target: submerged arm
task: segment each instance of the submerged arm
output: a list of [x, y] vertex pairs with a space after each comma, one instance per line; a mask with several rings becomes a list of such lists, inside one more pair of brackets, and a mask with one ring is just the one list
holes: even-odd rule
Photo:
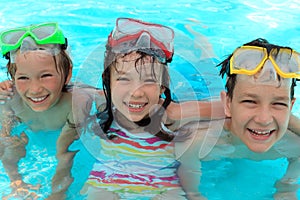
[[[201, 162], [199, 158], [199, 151], [202, 140], [203, 130], [198, 129], [198, 124], [197, 122], [189, 124], [179, 130], [185, 135], [190, 135], [186, 140], [179, 142], [175, 142], [175, 151], [177, 159], [180, 161], [180, 165], [178, 169], [178, 174], [180, 181], [180, 183], [187, 195], [189, 200], [193, 200], [206, 199], [199, 191], [199, 187], [202, 174], [201, 167]], [[185, 133], [186, 131], [191, 134]]]
[[46, 199], [52, 200], [61, 199], [65, 199], [66, 192], [73, 181], [73, 178], [71, 174], [71, 170], [73, 165], [73, 161], [74, 157], [78, 151], [69, 151], [69, 147], [74, 141], [78, 139], [78, 135], [75, 127], [72, 127], [73, 126], [67, 123], [63, 128], [61, 133], [58, 139], [56, 144], [57, 150], [56, 155], [58, 162], [55, 174], [52, 179], [52, 192], [50, 196]]
[[276, 182], [275, 186], [277, 190], [275, 194], [274, 193], [274, 198], [275, 200], [286, 199], [298, 199], [297, 196], [297, 192], [300, 187], [298, 181], [300, 177], [300, 159], [299, 157], [297, 158], [292, 158], [288, 159], [288, 167], [286, 173], [280, 180]]
[[[74, 142], [79, 139], [86, 124], [89, 117], [91, 108], [93, 104], [101, 103], [101, 95], [99, 95], [98, 90], [86, 88], [82, 88], [72, 91], [72, 110], [68, 117], [68, 121], [63, 128], [61, 133], [56, 143], [56, 155], [58, 162], [55, 174], [52, 180], [52, 194], [46, 200], [51, 200], [64, 199], [67, 191], [69, 187], [72, 183], [74, 179], [72, 176], [71, 172], [73, 165], [74, 158], [79, 150], [74, 151], [70, 151], [69, 148], [72, 144]], [[100, 100], [97, 99], [100, 98]]]
[[12, 190], [8, 196], [3, 197], [3, 199], [7, 199], [11, 197], [28, 198], [35, 198], [38, 196], [31, 190], [37, 190], [40, 186], [33, 186], [24, 182], [21, 174], [19, 173], [18, 164], [21, 158], [25, 157], [26, 153], [26, 149], [25, 148], [28, 142], [28, 136], [23, 132], [18, 136], [12, 136], [11, 131], [16, 123], [16, 118], [12, 110], [8, 108], [8, 105], [2, 105], [1, 108], [1, 122], [2, 126], [0, 142], [0, 158], [2, 162], [4, 168], [11, 182], [10, 186]]

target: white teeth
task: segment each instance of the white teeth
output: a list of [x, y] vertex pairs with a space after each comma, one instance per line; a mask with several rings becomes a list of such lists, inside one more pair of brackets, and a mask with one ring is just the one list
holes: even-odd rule
[[142, 108], [144, 104], [129, 104], [127, 105], [131, 108]]
[[249, 129], [251, 132], [257, 135], [267, 135], [271, 133], [273, 131], [268, 130], [270, 131], [259, 131], [251, 129]]
[[43, 101], [45, 99], [46, 99], [47, 96], [39, 98], [30, 98], [31, 100], [36, 102]]

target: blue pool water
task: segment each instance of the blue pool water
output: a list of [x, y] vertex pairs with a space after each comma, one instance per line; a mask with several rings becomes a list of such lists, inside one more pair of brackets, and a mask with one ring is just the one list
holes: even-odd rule
[[[141, 1], [109, 0], [103, 1], [89, 0], [85, 1], [73, 0], [51, 0], [47, 1], [21, 0], [8, 1], [0, 0], [0, 30], [8, 28], [49, 21], [57, 21], [68, 38], [71, 56], [74, 62], [74, 72], [73, 80], [78, 80], [97, 86], [101, 83], [99, 79], [101, 72], [99, 60], [95, 64], [92, 58], [95, 54], [101, 57], [105, 41], [113, 26], [117, 17], [131, 17], [172, 26], [176, 31], [175, 56], [170, 68], [172, 79], [172, 85], [173, 97], [178, 100], [184, 100], [216, 98], [222, 88], [222, 80], [217, 76], [218, 70], [210, 67], [227, 56], [238, 46], [259, 37], [267, 38], [271, 43], [290, 46], [300, 52], [300, 17], [299, 13], [300, 7], [300, 0], [239, 0], [235, 1], [213, 0], [164, 0]], [[242, 159], [240, 160], [225, 160], [221, 162], [203, 162], [203, 177], [199, 190], [210, 199], [215, 200], [239, 199], [260, 200], [267, 200], [272, 199], [272, 195], [275, 191], [273, 183], [282, 177], [287, 166], [285, 158], [273, 161], [257, 162]], [[27, 158], [21, 161], [21, 171], [24, 175], [25, 180], [35, 183], [43, 183], [48, 182], [49, 184], [41, 189], [40, 194], [46, 196], [50, 189], [50, 179], [54, 172], [56, 160], [51, 156], [51, 147], [46, 149], [48, 141], [46, 137], [40, 142], [37, 138]], [[9, 183], [8, 179], [0, 163], [0, 195], [9, 191]], [[7, 78], [4, 67], [6, 63], [6, 59], [0, 59], [1, 70], [0, 81]], [[78, 173], [79, 169], [87, 164], [88, 160], [78, 158], [79, 163], [74, 170]], [[199, 63], [199, 58], [206, 53], [210, 54], [212, 58], [208, 58]], [[292, 111], [300, 117], [298, 101]], [[296, 91], [296, 97], [300, 98], [299, 85]], [[197, 34], [189, 31], [188, 27], [192, 28]], [[77, 190], [76, 183], [72, 189]], [[72, 195], [71, 199], [77, 199]]]

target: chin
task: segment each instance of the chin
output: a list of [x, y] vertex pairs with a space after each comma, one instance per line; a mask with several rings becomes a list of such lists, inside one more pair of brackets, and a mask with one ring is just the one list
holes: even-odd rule
[[32, 107], [31, 108], [32, 110], [36, 112], [42, 112], [48, 110], [48, 106], [47, 108], [38, 108], [34, 107], [36, 108]]
[[250, 150], [256, 153], [264, 153], [268, 151], [272, 146], [273, 145], [267, 145], [269, 146], [263, 145], [256, 145], [254, 146], [247, 146]]
[[128, 119], [134, 122], [138, 122], [144, 119], [145, 118], [147, 117], [145, 116], [140, 116], [134, 115], [136, 116], [129, 116], [129, 118]]

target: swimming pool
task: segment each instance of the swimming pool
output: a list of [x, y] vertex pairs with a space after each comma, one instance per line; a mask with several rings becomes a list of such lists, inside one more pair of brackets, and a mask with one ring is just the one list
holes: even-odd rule
[[[251, 0], [229, 1], [216, 0], [212, 1], [182, 0], [168, 1], [127, 1], [123, 0], [100, 2], [96, 1], [54, 0], [37, 2], [33, 0], [16, 0], [8, 3], [1, 1], [0, 17], [1, 17], [0, 29], [48, 21], [58, 21], [68, 39], [71, 49], [71, 55], [74, 61], [74, 79], [79, 79], [90, 84], [99, 84], [99, 78], [92, 82], [89, 76], [84, 76], [81, 70], [82, 66], [89, 73], [102, 73], [98, 67], [89, 65], [87, 59], [100, 45], [104, 45], [106, 38], [113, 26], [117, 17], [132, 17], [164, 24], [172, 27], [177, 30], [176, 47], [177, 55], [171, 66], [174, 79], [172, 87], [174, 97], [180, 100], [210, 98], [215, 96], [218, 92], [222, 81], [216, 76], [217, 70], [198, 68], [192, 58], [201, 55], [201, 49], [210, 47], [205, 45], [206, 38], [212, 45], [215, 53], [214, 59], [208, 59], [209, 64], [221, 60], [238, 46], [253, 39], [260, 37], [266, 38], [271, 42], [293, 47], [300, 52], [300, 28], [299, 24], [300, 18], [299, 12], [300, 4], [299, 0], [289, 0], [285, 1], [273, 0], [255, 1]], [[212, 162], [203, 164], [204, 174], [200, 190], [211, 199], [271, 199], [271, 195], [274, 191], [272, 183], [281, 176], [286, 167], [286, 160], [282, 159], [271, 162], [256, 163], [245, 160], [236, 161], [228, 160], [216, 163]], [[53, 173], [53, 167], [56, 158], [46, 156], [50, 153], [43, 148], [32, 150], [31, 162], [38, 160], [38, 164], [27, 166], [26, 162], [22, 162], [24, 172], [27, 179], [36, 182], [50, 182], [49, 176]], [[1, 166], [0, 175], [0, 188], [8, 188], [8, 180]], [[203, 35], [194, 35], [187, 30], [186, 25], [190, 27]], [[294, 112], [300, 117], [299, 102], [295, 102]], [[193, 42], [193, 38], [203, 41], [196, 46]], [[6, 79], [6, 74], [2, 72], [0, 79]], [[40, 194], [46, 194], [49, 188], [45, 188]], [[1, 59], [1, 66], [5, 66], [6, 61]], [[194, 51], [186, 52], [187, 47]], [[300, 95], [297, 89], [296, 98]], [[88, 161], [81, 161], [83, 165]], [[263, 181], [259, 184], [258, 178]], [[181, 41], [187, 41], [184, 45]]]

